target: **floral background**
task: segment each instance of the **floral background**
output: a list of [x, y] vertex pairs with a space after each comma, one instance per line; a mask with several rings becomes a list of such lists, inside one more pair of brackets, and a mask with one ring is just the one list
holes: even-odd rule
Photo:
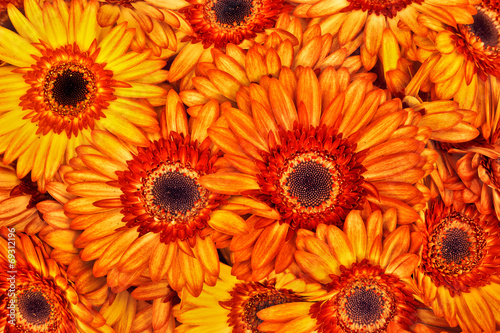
[[495, 332], [500, 329], [500, 82], [500, 1], [494, 0], [63, 0], [0, 0], [0, 268], [0, 332], [191, 332], [195, 333], [318, 332]]

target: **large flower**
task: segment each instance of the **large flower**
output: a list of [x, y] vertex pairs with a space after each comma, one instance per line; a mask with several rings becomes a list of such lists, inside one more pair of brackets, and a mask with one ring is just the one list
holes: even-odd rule
[[459, 211], [445, 205], [441, 200], [432, 200], [427, 208], [423, 221], [418, 224], [422, 234], [423, 246], [421, 252], [421, 262], [414, 275], [414, 279], [423, 297], [423, 301], [434, 310], [435, 314], [446, 319], [453, 326], [459, 325], [466, 332], [496, 332], [496, 322], [500, 321], [500, 305], [498, 296], [500, 292], [500, 286], [498, 278], [500, 267], [500, 241], [499, 237], [500, 227], [499, 221], [493, 214], [487, 215], [480, 214], [473, 205], [467, 205]]
[[109, 332], [110, 328], [106, 325], [103, 317], [95, 311], [85, 298], [77, 293], [73, 287], [72, 283], [68, 281], [64, 269], [53, 260], [48, 258], [46, 247], [36, 237], [30, 238], [23, 233], [16, 234], [15, 229], [1, 228], [0, 277], [0, 330], [7, 333], [22, 332], [30, 333], [47, 332], [61, 333], [86, 332]]
[[9, 15], [19, 35], [0, 26], [0, 59], [14, 66], [4, 66], [0, 68], [0, 81], [3, 86], [0, 107], [0, 153], [4, 154], [3, 161], [6, 165], [17, 159], [17, 175], [21, 179], [31, 171], [31, 180], [36, 181], [43, 192], [44, 184], [52, 178], [63, 161], [69, 161], [75, 154], [75, 147], [87, 143], [92, 129], [96, 128], [110, 131], [126, 142], [142, 146], [149, 144], [144, 132], [158, 132], [158, 124], [155, 113], [143, 98], [157, 99], [166, 96], [166, 91], [155, 84], [165, 80], [166, 71], [161, 70], [165, 61], [149, 59], [150, 50], [143, 53], [127, 52], [135, 30], [126, 28], [126, 22], [114, 28], [104, 30], [98, 27], [96, 20], [98, 3], [91, 1], [85, 4], [78, 0], [71, 2], [69, 10], [64, 1], [45, 2], [42, 7], [34, 0], [26, 0], [26, 17], [12, 5], [8, 6]]
[[253, 228], [251, 242], [238, 237], [232, 240], [231, 249], [244, 251], [235, 262], [235, 270], [244, 261], [247, 273], [250, 266], [259, 272], [253, 277], [260, 280], [275, 267], [279, 273], [293, 261], [293, 241], [288, 242], [299, 229], [315, 230], [319, 222], [341, 226], [348, 213], [354, 209], [366, 210], [396, 208], [399, 223], [404, 224], [414, 222], [419, 217], [415, 210], [421, 209], [426, 201], [427, 190], [416, 183], [432, 171], [436, 153], [424, 147], [429, 137], [439, 140], [453, 140], [454, 128], [465, 131], [457, 140], [468, 140], [478, 135], [477, 129], [464, 121], [456, 106], [440, 102], [416, 105], [416, 109], [402, 109], [400, 99], [388, 100], [384, 91], [373, 86], [370, 74], [353, 80], [346, 68], [335, 69], [329, 66], [318, 75], [310, 68], [299, 68], [294, 72], [283, 66], [279, 79], [263, 76], [258, 84], [252, 83], [247, 87], [243, 86], [236, 92], [238, 109], [224, 104], [224, 122], [209, 129], [210, 138], [226, 153], [224, 158], [239, 171], [206, 175], [199, 181], [209, 189], [229, 194], [243, 194], [259, 199], [281, 214], [278, 219], [269, 215], [263, 216], [263, 220], [249, 220]]
[[307, 282], [297, 278], [292, 273], [271, 274], [268, 278], [258, 282], [250, 282], [240, 281], [230, 274], [231, 267], [222, 264], [218, 281], [215, 286], [206, 288], [199, 297], [195, 298], [189, 295], [182, 296], [182, 303], [173, 308], [175, 317], [181, 324], [175, 331], [182, 332], [215, 332], [219, 333], [242, 332], [260, 332], [257, 328], [263, 321], [256, 316], [259, 311], [274, 305], [300, 301], [326, 293], [318, 283]]
[[219, 270], [219, 260], [214, 242], [220, 234], [239, 235], [248, 232], [247, 224], [236, 212], [248, 213], [253, 211], [252, 205], [265, 206], [251, 200], [237, 197], [231, 200], [228, 195], [206, 189], [200, 182], [200, 177], [214, 172], [221, 163], [220, 154], [211, 150], [211, 142], [207, 135], [207, 128], [219, 117], [219, 107], [215, 101], [207, 104], [201, 115], [188, 128], [187, 116], [177, 94], [172, 89], [168, 96], [166, 109], [162, 114], [162, 125], [161, 136], [145, 148], [128, 145], [108, 133], [96, 130], [92, 132], [92, 146], [80, 146], [77, 150], [78, 156], [69, 162], [76, 170], [66, 174], [66, 180], [70, 185], [66, 191], [79, 197], [65, 204], [65, 212], [76, 218], [71, 223], [72, 228], [83, 231], [76, 241], [76, 246], [84, 248], [80, 256], [85, 261], [97, 259], [93, 267], [94, 276], [99, 277], [109, 274], [108, 285], [125, 290], [129, 284], [119, 282], [126, 279], [130, 284], [148, 268], [147, 274], [155, 282], [165, 278], [174, 290], [181, 291], [185, 286], [192, 295], [197, 295], [201, 292], [204, 282], [210, 285], [215, 284]]
[[411, 96], [417, 94], [419, 89], [428, 80], [434, 84], [434, 90], [437, 97], [443, 99], [454, 98], [464, 109], [477, 108], [484, 102], [483, 98], [488, 96], [483, 93], [485, 82], [489, 76], [500, 77], [500, 47], [499, 43], [500, 23], [500, 7], [497, 1], [485, 0], [475, 6], [477, 12], [473, 17], [474, 21], [469, 24], [460, 24], [456, 27], [433, 23], [429, 25], [435, 31], [426, 38], [415, 38], [415, 42], [420, 49], [417, 53], [417, 60], [423, 63], [404, 91]]
[[410, 253], [419, 248], [409, 242], [412, 237], [408, 225], [394, 229], [396, 225], [395, 217], [376, 211], [363, 220], [359, 211], [352, 211], [347, 217], [342, 231], [335, 226], [320, 225], [315, 233], [302, 230], [297, 238], [297, 251], [295, 255], [298, 264], [306, 274], [325, 288], [327, 293], [313, 299], [277, 305], [260, 311], [257, 316], [265, 322], [258, 327], [263, 332], [386, 332], [407, 331], [420, 328], [419, 322], [440, 326], [440, 320], [429, 316], [421, 318], [417, 311], [419, 304], [414, 298], [414, 294], [408, 280], [419, 261], [418, 255]]

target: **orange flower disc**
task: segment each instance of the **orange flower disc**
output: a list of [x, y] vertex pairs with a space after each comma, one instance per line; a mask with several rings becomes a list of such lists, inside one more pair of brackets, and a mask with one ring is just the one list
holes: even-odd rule
[[312, 318], [316, 318], [318, 325], [317, 332], [343, 332], [347, 333], [362, 332], [386, 332], [390, 322], [397, 322], [402, 328], [407, 329], [414, 323], [417, 303], [413, 298], [410, 290], [397, 276], [385, 273], [380, 267], [369, 264], [367, 259], [363, 259], [360, 263], [354, 263], [349, 270], [344, 266], [340, 267], [342, 273], [338, 275], [331, 274], [332, 282], [326, 285], [326, 289], [335, 296], [323, 302], [317, 302], [311, 306], [310, 313]]
[[101, 64], [95, 63], [98, 53], [95, 47], [86, 52], [81, 52], [77, 44], [73, 44], [58, 48], [54, 50], [49, 48], [40, 50], [42, 57], [33, 56], [37, 62], [32, 67], [23, 77], [26, 83], [32, 87], [20, 98], [23, 109], [33, 110], [24, 117], [34, 123], [38, 122], [37, 134], [41, 133], [45, 135], [52, 131], [58, 134], [65, 130], [69, 139], [72, 135], [77, 136], [80, 130], [94, 127], [94, 121], [106, 116], [101, 110], [109, 105], [108, 101], [116, 99], [113, 94], [116, 81], [111, 79], [113, 72], [109, 70], [105, 70]]
[[492, 215], [481, 215], [473, 205], [468, 205], [461, 211], [454, 211], [452, 207], [447, 207], [441, 202], [433, 201], [426, 213], [426, 240], [423, 245], [422, 258], [422, 270], [431, 277], [436, 286], [445, 285], [452, 296], [464, 292], [468, 292], [472, 288], [484, 286], [490, 283], [490, 277], [500, 271], [498, 264], [498, 258], [500, 254], [499, 221]]
[[[366, 191], [362, 186], [364, 182], [362, 174], [366, 169], [360, 164], [364, 158], [364, 154], [355, 152], [356, 146], [345, 139], [332, 127], [311, 127], [308, 131], [301, 125], [296, 123], [293, 131], [280, 130], [281, 144], [274, 147], [269, 153], [262, 151], [263, 161], [255, 161], [261, 173], [257, 176], [261, 191], [256, 197], [277, 209], [281, 216], [280, 223], [288, 223], [293, 230], [302, 229], [314, 230], [320, 222], [340, 226], [349, 212], [359, 206]], [[269, 147], [273, 147], [272, 141]]]
[[210, 156], [209, 139], [199, 146], [196, 142], [191, 142], [190, 137], [171, 132], [171, 140], [162, 139], [155, 141], [147, 148], [139, 148], [138, 153], [133, 159], [127, 162], [129, 169], [123, 172], [117, 171], [119, 177], [118, 181], [124, 194], [120, 198], [124, 208], [120, 211], [124, 214], [123, 220], [128, 228], [139, 226], [138, 230], [141, 235], [151, 232], [160, 233], [160, 238], [163, 243], [169, 243], [177, 239], [195, 242], [195, 233], [199, 233], [206, 227], [210, 212], [219, 206], [228, 196], [212, 193], [201, 186], [198, 181], [199, 177], [215, 171], [214, 163], [220, 155]]
[[276, 305], [292, 302], [301, 301], [302, 297], [296, 294], [292, 290], [286, 289], [275, 289], [276, 279], [269, 280], [271, 281], [257, 282], [237, 283], [229, 293], [232, 298], [228, 301], [220, 301], [219, 304], [224, 308], [230, 311], [228, 315], [228, 320], [229, 326], [234, 326], [233, 332], [248, 332], [255, 333], [260, 332], [257, 328], [263, 321], [257, 317], [257, 313], [261, 310]]
[[213, 44], [216, 47], [224, 47], [227, 43], [240, 44], [243, 40], [254, 38], [256, 34], [264, 31], [264, 29], [274, 26], [278, 15], [283, 11], [284, 3], [282, 0], [208, 0], [203, 4], [194, 4], [179, 11], [185, 14], [186, 20], [190, 22], [193, 29], [196, 34], [195, 38], [191, 36], [185, 38], [191, 39], [195, 42], [201, 42], [206, 49]]

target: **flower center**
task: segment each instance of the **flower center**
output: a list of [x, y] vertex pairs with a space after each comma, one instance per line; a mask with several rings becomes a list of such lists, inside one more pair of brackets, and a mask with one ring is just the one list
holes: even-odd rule
[[274, 279], [270, 281], [239, 283], [229, 292], [232, 297], [230, 301], [219, 302], [221, 306], [229, 310], [228, 321], [230, 326], [234, 326], [233, 332], [240, 332], [255, 333], [262, 332], [256, 328], [263, 322], [257, 315], [259, 311], [272, 306], [292, 302], [301, 301], [302, 297], [293, 293], [293, 291], [286, 289], [275, 289], [275, 279]]
[[190, 137], [171, 132], [171, 138], [152, 142], [148, 148], [139, 148], [136, 156], [128, 162], [129, 170], [117, 173], [119, 177], [118, 181], [123, 193], [120, 197], [122, 204], [123, 220], [128, 228], [139, 226], [138, 230], [141, 235], [151, 232], [160, 233], [160, 240], [165, 243], [179, 240], [194, 239], [194, 235], [206, 227], [212, 210], [217, 208], [228, 196], [218, 194], [214, 194], [202, 187], [199, 183], [199, 177], [216, 171], [213, 166], [220, 154], [211, 155], [208, 144], [199, 145], [190, 141]]
[[197, 214], [201, 208], [205, 205], [208, 197], [208, 191], [198, 184], [198, 180], [199, 176], [197, 172], [185, 167], [178, 163], [172, 164], [165, 163], [152, 172], [151, 174], [143, 179], [142, 195], [146, 204], [146, 210], [158, 220], [167, 220], [174, 224], [180, 222], [184, 222], [192, 216]]
[[338, 295], [339, 319], [339, 325], [347, 332], [375, 332], [385, 330], [385, 329], [394, 316], [394, 304], [393, 297], [390, 292], [378, 284], [376, 280], [368, 279], [360, 279], [343, 289]]
[[[305, 129], [297, 123], [294, 131], [280, 131], [281, 145], [274, 146], [270, 142], [271, 149], [270, 153], [260, 152], [264, 163], [257, 163], [261, 173], [257, 175], [258, 180], [261, 190], [250, 194], [276, 208], [281, 216], [280, 223], [288, 223], [294, 231], [300, 228], [314, 230], [319, 223], [331, 224], [341, 226], [345, 218], [350, 211], [359, 207], [363, 200], [365, 192], [363, 187], [364, 181], [362, 174], [365, 170], [361, 163], [365, 156], [355, 153], [356, 146], [343, 139], [341, 134], [337, 134], [335, 128], [323, 126]], [[315, 147], [307, 149], [303, 146]]]
[[50, 109], [54, 112], [61, 116], [76, 116], [86, 109], [92, 104], [96, 94], [95, 76], [84, 66], [70, 62], [63, 62], [52, 67], [45, 78], [44, 91], [44, 98]]
[[334, 202], [339, 190], [338, 180], [340, 176], [337, 165], [333, 159], [325, 156], [318, 156], [314, 153], [305, 153], [297, 156], [286, 163], [279, 182], [280, 186], [283, 190], [283, 197], [288, 199], [290, 206], [299, 206], [305, 209], [318, 212], [327, 209]]
[[27, 290], [19, 296], [18, 303], [19, 311], [23, 318], [30, 324], [35, 326], [44, 324], [48, 321], [50, 317], [52, 312], [52, 308], [50, 304], [44, 296], [42, 292], [40, 291]]
[[76, 44], [63, 46], [55, 50], [49, 48], [41, 50], [42, 55], [27, 73], [23, 77], [26, 83], [31, 86], [25, 95], [20, 98], [23, 109], [36, 111], [28, 113], [25, 118], [38, 123], [38, 134], [46, 135], [51, 131], [57, 134], [65, 131], [69, 139], [72, 135], [77, 136], [80, 130], [88, 128], [93, 129], [95, 121], [105, 116], [102, 110], [108, 107], [109, 101], [115, 99], [113, 86], [117, 83], [112, 79], [113, 71], [105, 70], [101, 64], [95, 63], [99, 50], [94, 45], [86, 52], [81, 52]]
[[434, 267], [439, 271], [446, 274], [463, 274], [470, 271], [479, 265], [483, 257], [483, 249], [485, 246], [485, 238], [482, 231], [473, 220], [459, 213], [455, 212], [444, 218], [429, 237], [429, 256]]
[[248, 16], [252, 13], [253, 4], [253, 0], [215, 0], [211, 9], [215, 14], [216, 21], [222, 25], [239, 25], [246, 20]]
[[202, 42], [205, 47], [214, 46], [220, 48], [225, 47], [228, 43], [239, 44], [245, 40], [254, 38], [257, 34], [274, 25], [279, 14], [283, 11], [284, 5], [284, 0], [207, 0], [200, 4], [196, 4], [180, 9], [180, 13], [184, 13], [186, 20], [190, 22], [193, 29], [196, 34], [185, 39], [190, 39], [194, 42]]
[[499, 24], [496, 16], [499, 15], [494, 15], [492, 11], [487, 11], [477, 5], [477, 14], [473, 16], [474, 20], [474, 24], [467, 25], [469, 32], [480, 39], [483, 43], [485, 47], [494, 47], [498, 46], [499, 42]]
[[341, 275], [330, 275], [333, 281], [325, 285], [327, 291], [333, 296], [329, 300], [314, 302], [309, 312], [312, 318], [316, 319], [318, 326], [317, 331], [321, 333], [337, 332], [354, 333], [379, 333], [386, 332], [390, 322], [398, 323], [400, 329], [408, 329], [416, 319], [416, 307], [418, 303], [414, 299], [411, 291], [396, 275], [388, 274], [379, 266], [372, 266], [367, 259], [363, 259], [360, 263], [355, 263], [348, 269], [344, 266], [340, 267]]
[[397, 13], [413, 3], [421, 4], [424, 0], [348, 0], [350, 3], [350, 5], [342, 10], [342, 12], [350, 12], [356, 10], [360, 10], [368, 12], [368, 14], [382, 15], [391, 18], [395, 17]]

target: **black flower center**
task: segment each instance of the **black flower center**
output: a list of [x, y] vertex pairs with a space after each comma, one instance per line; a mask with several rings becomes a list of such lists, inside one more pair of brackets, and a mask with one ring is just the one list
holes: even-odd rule
[[474, 20], [474, 24], [467, 25], [471, 33], [478, 37], [483, 43], [485, 47], [496, 47], [499, 43], [499, 33], [495, 24], [494, 20], [486, 13], [480, 9], [478, 9], [477, 14], [473, 16]]
[[43, 325], [49, 321], [52, 309], [50, 304], [44, 296], [44, 294], [40, 291], [28, 290], [21, 294], [18, 299], [18, 305], [20, 313], [27, 322], [32, 325]]
[[246, 17], [250, 15], [252, 12], [253, 5], [251, 0], [219, 0], [214, 3], [212, 9], [215, 13], [216, 21], [221, 24], [234, 25], [238, 25], [245, 21]]
[[291, 196], [296, 198], [304, 207], [317, 207], [319, 206], [330, 198], [332, 191], [333, 182], [331, 173], [327, 168], [313, 161], [307, 161], [297, 165], [290, 174], [285, 185], [289, 188], [289, 192]]
[[163, 174], [154, 180], [152, 188], [153, 200], [153, 204], [160, 207], [166, 211], [174, 213], [180, 212], [184, 214], [193, 208], [196, 202], [201, 198], [198, 185], [196, 184], [195, 180], [178, 172], [168, 172]]
[[470, 249], [469, 251], [470, 244], [468, 240], [468, 235], [466, 231], [457, 228], [453, 228], [446, 231], [442, 244], [442, 251], [441, 249], [442, 256], [448, 263], [453, 262], [458, 264], [462, 262], [462, 260], [470, 255]]
[[378, 319], [382, 316], [384, 307], [384, 302], [380, 295], [376, 293], [373, 289], [368, 289], [365, 287], [359, 287], [349, 297], [345, 305], [346, 306], [345, 310], [348, 316], [353, 323], [359, 325], [372, 325], [376, 323]]
[[87, 87], [88, 81], [84, 77], [84, 73], [74, 71], [67, 69], [62, 72], [55, 80], [53, 84], [53, 96], [55, 100], [59, 105], [70, 106], [76, 107], [79, 103], [85, 101], [89, 91]]

